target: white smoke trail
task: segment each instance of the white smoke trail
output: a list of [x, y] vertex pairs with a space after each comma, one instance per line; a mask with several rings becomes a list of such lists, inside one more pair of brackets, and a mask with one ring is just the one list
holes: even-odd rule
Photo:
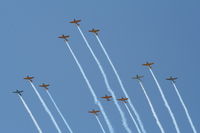
[[61, 117], [67, 127], [70, 132], [70, 133], [74, 133], [73, 132], [71, 128], [63, 115], [55, 102], [52, 96], [48, 90], [46, 90], [47, 93], [55, 107], [57, 111]]
[[161, 133], [165, 133], [165, 132], [162, 126], [156, 113], [150, 99], [141, 81], [138, 80], [141, 87], [143, 91], [148, 102], [151, 109], [153, 115], [159, 128], [161, 131]]
[[172, 119], [174, 125], [177, 133], [180, 133], [180, 131], [175, 118], [173, 112], [172, 112], [170, 107], [166, 99], [161, 87], [160, 86], [157, 79], [154, 74], [152, 70], [150, 69], [152, 68], [149, 68], [150, 72], [154, 79], [158, 88], [164, 102], [166, 107], [167, 108], [170, 115]]
[[98, 117], [96, 115], [96, 118], [101, 128], [103, 133], [106, 133]]
[[114, 92], [112, 90], [110, 86], [106, 75], [99, 61], [93, 51], [88, 42], [79, 26], [77, 26], [77, 27], [83, 38], [87, 46], [96, 62], [101, 72], [104, 79], [104, 81], [108, 90], [111, 94], [113, 96], [114, 102], [121, 116], [124, 128], [125, 128], [128, 133], [131, 133], [131, 131], [129, 127], [128, 126], [126, 118], [124, 113], [121, 108], [116, 99], [117, 99]]
[[67, 46], [71, 53], [75, 61], [78, 66], [81, 73], [84, 78], [85, 81], [93, 97], [95, 104], [97, 104], [99, 107], [101, 111], [106, 122], [109, 129], [110, 133], [114, 133], [114, 130], [110, 122], [110, 121], [107, 116], [102, 105], [100, 101], [99, 102], [93, 88], [90, 83], [83, 69], [74, 53], [69, 44], [67, 41], [65, 41], [67, 45]]
[[179, 91], [174, 82], [172, 82], [173, 85], [177, 94], [182, 105], [184, 109], [189, 122], [193, 131], [193, 133], [197, 133], [197, 132], [194, 125], [192, 120], [190, 116], [187, 108], [179, 92]]
[[56, 121], [55, 120], [55, 119], [49, 109], [44, 101], [40, 95], [36, 88], [32, 82], [30, 82], [31, 85], [37, 95], [45, 110], [50, 117], [52, 121], [58, 132], [58, 133], [62, 133]]
[[[143, 133], [146, 133], [146, 131], [143, 125], [142, 120], [141, 120], [139, 115], [132, 102], [130, 99], [130, 98], [127, 92], [126, 91], [126, 90], [118, 73], [108, 54], [105, 48], [104, 47], [103, 43], [101, 41], [98, 36], [99, 35], [95, 35], [101, 47], [109, 62], [116, 76], [122, 90], [125, 95], [129, 100], [129, 102], [128, 102], [135, 115], [137, 119], [141, 129]], [[137, 122], [136, 124], [135, 122], [136, 126], [138, 126]]]
[[33, 115], [28, 106], [22, 97], [22, 96], [19, 95], [20, 98], [24, 106], [29, 114], [31, 118], [34, 123], [34, 124], [36, 127], [39, 133], [42, 133], [42, 131], [37, 122]]
[[127, 110], [133, 121], [135, 125], [138, 132], [138, 133], [142, 133], [141, 132], [138, 125], [137, 125], [136, 121], [132, 115], [130, 110], [128, 106], [127, 106], [125, 102], [124, 104]]

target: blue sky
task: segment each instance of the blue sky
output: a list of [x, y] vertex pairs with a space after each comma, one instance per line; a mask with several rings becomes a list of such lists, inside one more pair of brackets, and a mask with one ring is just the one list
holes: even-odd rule
[[[183, 110], [172, 85], [164, 79], [170, 75], [180, 77], [176, 84], [188, 108], [197, 130], [200, 130], [199, 125], [200, 121], [198, 117], [200, 112], [199, 101], [198, 77], [200, 65], [198, 58], [199, 56], [200, 29], [199, 8], [200, 2], [196, 0], [184, 0], [180, 1], [176, 0], [161, 1], [157, 0], [147, 1], [148, 0], [136, 1], [127, 0], [123, 1], [118, 0], [112, 1], [103, 0], [99, 1], [89, 0], [80, 1], [64, 0], [55, 1], [51, 0], [36, 0], [32, 1], [22, 0], [9, 0], [0, 2], [0, 34], [1, 38], [0, 51], [1, 67], [0, 71], [1, 75], [0, 112], [0, 131], [6, 133], [34, 133], [37, 131], [18, 97], [9, 92], [18, 89], [22, 89], [25, 91], [23, 96], [39, 123], [44, 132], [56, 132], [55, 128], [40, 103], [29, 83], [23, 80], [23, 77], [29, 74], [35, 77], [34, 83], [38, 86], [40, 83], [45, 82], [51, 84], [50, 91], [75, 133], [84, 133], [101, 132], [97, 122], [93, 116], [87, 113], [87, 111], [97, 107], [94, 103], [86, 84], [64, 42], [56, 37], [61, 34], [67, 34], [71, 35], [70, 43], [72, 48], [80, 61], [99, 98], [108, 93], [99, 70], [77, 29], [74, 25], [67, 23], [72, 19], [77, 18], [82, 20], [81, 27], [97, 56], [105, 69], [112, 87], [118, 97], [124, 96], [121, 90], [114, 74], [96, 39], [92, 34], [87, 32], [90, 28], [97, 28], [101, 29], [100, 37], [119, 73], [136, 108], [137, 109], [147, 131], [157, 133], [159, 130], [150, 111], [150, 109], [140, 87], [137, 82], [131, 79], [132, 75], [141, 74], [145, 75], [143, 82], [156, 110], [166, 132], [175, 133], [175, 129], [154, 82], [148, 70], [140, 65], [147, 61], [152, 61], [156, 63], [153, 68], [153, 70], [158, 78], [177, 120], [181, 133], [190, 133], [192, 132]], [[112, 102], [102, 102], [113, 126], [117, 133], [124, 133], [125, 131], [121, 125], [119, 113]], [[63, 132], [67, 130], [57, 113], [44, 90], [38, 88], [55, 117]], [[137, 132], [122, 103], [122, 108], [126, 114], [130, 128], [135, 132]], [[103, 117], [100, 114], [100, 119], [107, 130]]]

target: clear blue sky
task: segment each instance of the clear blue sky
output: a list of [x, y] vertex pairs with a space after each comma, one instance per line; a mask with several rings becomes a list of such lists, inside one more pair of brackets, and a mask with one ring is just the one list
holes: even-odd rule
[[[100, 133], [101, 131], [94, 117], [86, 112], [91, 109], [97, 108], [94, 104], [90, 93], [82, 76], [69, 51], [62, 40], [58, 40], [57, 36], [61, 34], [70, 34], [72, 37], [70, 41], [71, 46], [79, 59], [99, 98], [108, 93], [99, 70], [87, 48], [76, 27], [68, 22], [74, 18], [82, 19], [81, 27], [108, 75], [109, 80], [112, 87], [118, 97], [124, 96], [112, 71], [107, 61], [94, 36], [86, 31], [94, 27], [101, 29], [100, 37], [117, 69], [133, 102], [136, 107], [148, 133], [159, 133], [159, 130], [150, 111], [150, 109], [140, 87], [137, 82], [131, 79], [132, 75], [141, 74], [145, 75], [144, 82], [147, 91], [151, 98], [163, 126], [167, 133], [176, 133], [169, 115], [162, 101], [156, 86], [148, 70], [140, 65], [147, 61], [152, 61], [156, 63], [153, 68], [154, 71], [157, 76], [180, 126], [181, 133], [192, 133], [192, 132], [182, 107], [171, 84], [164, 79], [170, 75], [179, 77], [177, 85], [188, 108], [197, 130], [200, 131], [199, 106], [199, 96], [200, 92], [198, 82], [200, 70], [199, 56], [199, 48], [200, 40], [199, 36], [200, 30], [199, 8], [200, 2], [196, 0], [181, 0], [183, 1], [173, 0], [164, 1], [156, 0], [145, 0], [139, 1], [127, 0], [123, 1], [119, 0], [60, 0], [56, 1], [52, 0], [6, 0], [0, 2], [0, 57], [1, 63], [0, 68], [0, 85], [1, 89], [0, 98], [0, 132], [5, 133], [35, 133], [37, 131], [28, 115], [18, 97], [10, 92], [16, 89], [22, 89], [25, 91], [23, 96], [39, 123], [44, 132], [57, 133], [48, 116], [43, 109], [31, 86], [22, 78], [28, 74], [36, 77], [34, 81], [35, 85], [45, 82], [51, 84], [50, 91], [75, 133]], [[119, 133], [126, 133], [121, 125], [119, 113], [112, 102], [102, 102], [114, 128]], [[51, 109], [64, 133], [66, 129], [61, 119], [58, 115], [44, 90], [37, 88]], [[128, 119], [129, 125], [134, 132], [137, 132], [123, 105], [122, 106]], [[107, 129], [101, 114], [100, 118], [107, 131]]]

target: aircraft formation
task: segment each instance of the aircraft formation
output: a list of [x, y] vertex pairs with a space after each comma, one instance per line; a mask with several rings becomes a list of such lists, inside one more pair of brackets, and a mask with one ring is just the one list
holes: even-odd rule
[[[92, 55], [97, 63], [104, 79], [107, 87], [110, 94], [107, 94], [98, 98], [96, 92], [91, 85], [89, 80], [77, 58], [70, 46], [68, 40], [69, 42], [70, 35], [62, 35], [58, 36], [59, 39], [63, 39], [72, 55], [79, 68], [82, 75], [85, 80], [92, 95], [95, 103], [99, 108], [88, 111], [89, 114], [93, 114], [96, 118], [101, 128], [103, 133], [108, 132], [113, 133], [118, 132], [114, 128], [114, 126], [107, 115], [104, 109], [100, 99], [102, 99], [105, 101], [114, 103], [118, 110], [122, 120], [122, 125], [127, 133], [133, 133], [130, 129], [130, 124], [126, 122], [128, 118], [124, 114], [124, 112], [121, 106], [118, 102], [123, 102], [131, 118], [138, 133], [146, 133], [151, 132], [146, 129], [142, 119], [140, 118], [140, 114], [137, 110], [132, 102], [133, 98], [129, 96], [119, 75], [103, 45], [99, 38], [99, 34], [100, 30], [94, 28], [88, 31], [89, 32], [94, 34], [98, 41], [114, 72], [116, 76], [120, 86], [124, 94], [124, 96], [120, 98], [116, 97], [114, 92], [110, 86], [103, 68], [102, 67], [95, 54], [91, 48], [81, 29], [80, 28], [80, 24], [81, 20], [75, 20], [68, 22], [76, 25]], [[177, 121], [170, 107], [159, 83], [153, 71], [152, 70], [152, 66], [156, 63], [152, 62], [147, 62], [141, 65], [148, 68], [161, 94], [163, 101], [166, 106], [167, 110], [168, 110], [176, 131], [176, 133], [180, 133], [179, 127], [176, 121]], [[156, 123], [161, 133], [168, 133], [163, 127], [163, 125], [156, 113], [156, 111], [152, 102], [146, 91], [142, 80], [145, 77], [142, 75], [138, 75], [131, 78], [138, 81], [142, 89], [149, 104], [152, 114], [156, 121]], [[27, 76], [23, 78], [31, 83], [30, 84], [36, 93], [42, 104], [44, 108], [49, 115], [58, 133], [62, 133], [62, 132], [54, 117], [51, 113], [51, 111], [46, 104], [43, 99], [40, 95], [35, 86], [33, 81], [34, 77], [30, 76]], [[193, 133], [197, 133], [196, 129], [181, 96], [174, 82], [179, 78], [170, 76], [165, 80], [171, 81], [175, 89], [183, 107], [185, 112]], [[68, 132], [72, 133], [74, 132], [70, 125], [58, 107], [56, 103], [51, 95], [49, 91], [50, 84], [42, 83], [38, 87], [44, 88], [54, 105], [57, 111], [63, 120], [68, 130]], [[12, 92], [18, 95], [21, 99], [28, 111], [39, 133], [42, 133], [42, 131], [28, 107], [25, 103], [22, 97], [23, 90], [16, 90]], [[105, 121], [107, 128], [102, 127], [102, 122], [98, 118], [100, 113], [101, 113]]]

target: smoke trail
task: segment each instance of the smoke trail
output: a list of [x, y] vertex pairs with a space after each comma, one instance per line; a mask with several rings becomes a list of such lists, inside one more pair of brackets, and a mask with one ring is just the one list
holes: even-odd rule
[[61, 117], [67, 127], [70, 132], [70, 133], [74, 133], [73, 132], [71, 128], [64, 117], [60, 110], [55, 102], [53, 98], [48, 90], [46, 90], [47, 93], [55, 107], [57, 111]]
[[174, 125], [177, 133], [180, 133], [180, 131], [175, 118], [173, 112], [172, 112], [170, 107], [166, 99], [161, 87], [160, 86], [157, 79], [156, 78], [152, 70], [150, 69], [152, 68], [149, 68], [150, 72], [154, 79], [158, 88], [164, 102], [166, 107], [167, 108], [170, 115], [172, 119]]
[[187, 108], [179, 92], [179, 91], [174, 82], [172, 82], [173, 85], [177, 94], [182, 105], [185, 111], [185, 112], [190, 124], [193, 131], [193, 133], [197, 133], [197, 132], [194, 125], [192, 120], [190, 116]]
[[42, 133], [42, 131], [37, 122], [33, 115], [28, 106], [22, 97], [22, 96], [19, 95], [20, 98], [24, 106], [29, 114], [31, 118], [34, 123], [34, 124], [36, 127], [39, 133]]
[[141, 132], [138, 125], [137, 125], [136, 121], [132, 115], [130, 110], [128, 106], [127, 106], [125, 102], [124, 104], [127, 110], [133, 121], [135, 125], [138, 132], [138, 133], [142, 133]]
[[106, 133], [100, 121], [96, 115], [96, 118], [101, 128], [103, 133]]
[[[118, 73], [108, 54], [101, 41], [98, 36], [99, 35], [95, 35], [101, 47], [109, 62], [116, 76], [122, 90], [125, 95], [129, 100], [130, 98], [128, 94], [126, 91], [126, 90]], [[147, 133], [146, 132], [144, 128], [143, 124], [138, 113], [135, 108], [134, 105], [133, 105], [131, 100], [128, 101], [130, 102], [128, 102], [136, 117], [139, 123], [140, 127], [141, 128], [143, 133]], [[138, 126], [137, 122], [136, 125], [137, 126]]]
[[45, 110], [47, 112], [51, 119], [58, 132], [58, 133], [62, 133], [59, 127], [52, 114], [44, 101], [40, 95], [36, 88], [32, 82], [30, 82], [31, 85], [37, 95]]
[[161, 133], [165, 133], [165, 132], [162, 126], [156, 113], [150, 99], [141, 81], [138, 80], [141, 87], [143, 91], [148, 102], [152, 112], [157, 124], [161, 131]]
[[110, 86], [106, 75], [99, 61], [91, 48], [88, 42], [79, 26], [77, 26], [77, 27], [83, 38], [87, 46], [96, 62], [101, 72], [104, 79], [104, 81], [109, 92], [110, 92], [114, 99], [114, 102], [121, 116], [124, 128], [125, 128], [128, 133], [131, 133], [131, 131], [129, 127], [128, 126], [126, 118], [123, 111], [122, 110], [116, 99], [117, 99], [114, 92], [112, 90]]
[[81, 73], [84, 78], [85, 81], [93, 97], [95, 104], [97, 104], [99, 107], [108, 126], [110, 133], [114, 133], [114, 130], [106, 114], [102, 105], [100, 101], [98, 101], [97, 97], [93, 89], [93, 88], [90, 83], [83, 69], [74, 53], [69, 44], [67, 41], [65, 41], [67, 45], [67, 46], [71, 53], [75, 61], [78, 66]]

